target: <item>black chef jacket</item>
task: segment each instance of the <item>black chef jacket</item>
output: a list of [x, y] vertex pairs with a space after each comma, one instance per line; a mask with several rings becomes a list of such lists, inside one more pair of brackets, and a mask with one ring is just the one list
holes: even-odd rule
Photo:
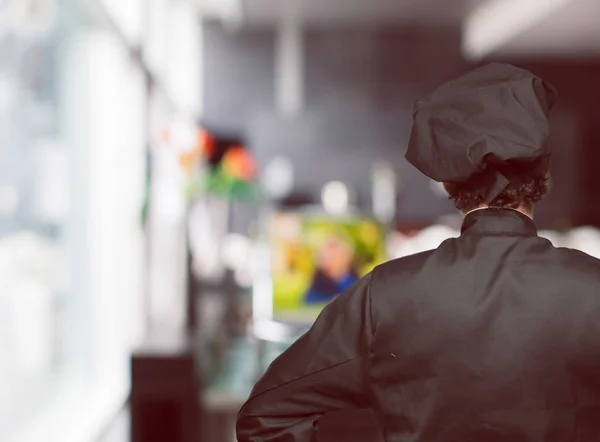
[[483, 209], [467, 214], [460, 237], [444, 241], [437, 249], [391, 261], [375, 269], [326, 307], [310, 331], [273, 362], [238, 415], [237, 432], [238, 442], [312, 442], [319, 418], [335, 411], [371, 407], [388, 442], [600, 442], [600, 261], [576, 250], [554, 247], [549, 241], [538, 236], [534, 224], [527, 216], [510, 209]]

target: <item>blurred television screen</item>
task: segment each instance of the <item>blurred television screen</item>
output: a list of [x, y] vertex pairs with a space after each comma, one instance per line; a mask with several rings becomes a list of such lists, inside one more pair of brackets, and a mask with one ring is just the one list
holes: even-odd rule
[[273, 316], [276, 321], [296, 323], [313, 322], [326, 305], [357, 281], [387, 259], [384, 230], [380, 224], [372, 219], [356, 216], [336, 218], [321, 214], [294, 212], [277, 213], [271, 220], [271, 245], [273, 293]]

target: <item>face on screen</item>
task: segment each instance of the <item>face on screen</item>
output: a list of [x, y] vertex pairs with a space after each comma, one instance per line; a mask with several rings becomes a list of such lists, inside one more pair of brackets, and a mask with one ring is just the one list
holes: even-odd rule
[[285, 320], [314, 320], [321, 309], [385, 259], [385, 246], [383, 230], [375, 221], [367, 218], [349, 218], [342, 219], [319, 215], [309, 215], [301, 213], [282, 213], [274, 217], [271, 231], [273, 306], [274, 317]]
[[344, 277], [351, 271], [351, 267], [354, 256], [354, 251], [352, 247], [339, 238], [331, 237], [333, 238], [328, 239], [321, 248], [318, 258], [318, 266], [326, 275], [334, 280], [338, 280]]

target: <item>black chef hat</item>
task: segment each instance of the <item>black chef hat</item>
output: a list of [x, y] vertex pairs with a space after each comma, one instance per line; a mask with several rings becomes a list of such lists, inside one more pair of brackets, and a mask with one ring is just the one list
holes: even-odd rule
[[527, 71], [507, 64], [492, 63], [477, 69], [440, 87], [428, 97], [416, 103], [414, 110], [414, 122], [406, 156], [407, 160], [428, 177], [439, 182], [464, 183], [479, 174], [486, 185], [486, 203], [492, 202], [512, 180], [517, 179], [518, 175], [548, 169], [549, 113], [557, 97], [556, 90], [549, 84]]

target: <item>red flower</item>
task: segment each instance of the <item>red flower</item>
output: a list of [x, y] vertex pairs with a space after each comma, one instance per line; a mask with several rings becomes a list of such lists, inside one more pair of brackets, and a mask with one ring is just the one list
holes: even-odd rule
[[215, 145], [215, 141], [213, 137], [204, 129], [199, 129], [199, 135], [198, 144], [200, 152], [206, 157], [208, 158], [214, 153]]

